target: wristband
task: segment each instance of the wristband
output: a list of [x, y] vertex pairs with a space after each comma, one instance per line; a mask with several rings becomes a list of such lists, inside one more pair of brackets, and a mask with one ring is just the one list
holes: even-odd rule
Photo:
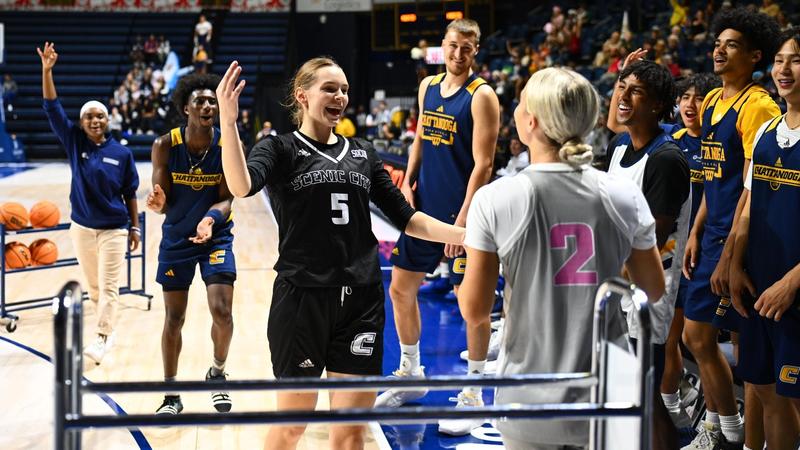
[[218, 223], [222, 223], [224, 220], [224, 216], [223, 218], [222, 212], [217, 209], [211, 209], [206, 213], [205, 217], [211, 217], [215, 224]]
[[131, 231], [139, 235], [141, 235], [141, 231], [139, 227], [133, 227], [133, 226], [129, 228], [129, 231]]

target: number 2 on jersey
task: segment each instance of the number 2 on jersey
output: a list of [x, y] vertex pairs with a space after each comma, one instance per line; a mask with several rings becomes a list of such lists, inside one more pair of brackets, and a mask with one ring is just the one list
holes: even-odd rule
[[581, 269], [595, 254], [593, 231], [591, 227], [584, 223], [563, 223], [552, 226], [550, 230], [550, 249], [564, 250], [568, 249], [568, 237], [572, 237], [575, 242], [575, 250], [555, 275], [553, 280], [555, 286], [586, 285], [596, 285], [598, 281], [598, 275], [596, 271], [585, 271]]
[[347, 203], [348, 199], [348, 193], [331, 193], [331, 206], [332, 212], [338, 211], [341, 213], [339, 218], [335, 216], [331, 218], [333, 224], [340, 225], [345, 225], [349, 223], [349, 207]]

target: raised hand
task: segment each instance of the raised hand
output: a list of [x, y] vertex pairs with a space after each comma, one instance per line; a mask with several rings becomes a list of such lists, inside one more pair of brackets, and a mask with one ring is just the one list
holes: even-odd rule
[[246, 80], [239, 81], [238, 78], [242, 70], [237, 61], [233, 61], [222, 78], [216, 90], [216, 94], [219, 107], [220, 122], [224, 124], [235, 124], [238, 117], [238, 103], [239, 97], [246, 84]]
[[146, 201], [146, 206], [154, 212], [158, 213], [162, 213], [166, 203], [166, 196], [163, 190], [159, 184], [155, 184], [152, 192], [148, 194]]
[[41, 58], [42, 68], [45, 70], [51, 70], [54, 66], [58, 58], [58, 54], [56, 52], [54, 47], [54, 43], [49, 42], [45, 42], [44, 51], [37, 47], [37, 52]]
[[629, 53], [626, 57], [621, 67], [620, 66], [620, 71], [630, 64], [636, 61], [643, 59], [647, 55], [647, 51], [641, 48], [637, 48], [637, 49]]

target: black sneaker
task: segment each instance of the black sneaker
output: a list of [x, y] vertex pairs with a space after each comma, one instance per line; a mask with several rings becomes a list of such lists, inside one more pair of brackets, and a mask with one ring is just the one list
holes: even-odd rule
[[180, 396], [176, 395], [168, 395], [164, 397], [164, 401], [154, 414], [159, 415], [176, 415], [183, 411], [183, 405]]
[[743, 443], [729, 442], [725, 437], [723, 433], [720, 433], [718, 443], [714, 446], [713, 450], [743, 450]]
[[[232, 403], [229, 394], [223, 391], [213, 392], [211, 394], [212, 403], [217, 412], [229, 412], [232, 407]], [[205, 381], [226, 381], [226, 374], [222, 373], [216, 376], [212, 376], [212, 368], [209, 369], [205, 377]]]

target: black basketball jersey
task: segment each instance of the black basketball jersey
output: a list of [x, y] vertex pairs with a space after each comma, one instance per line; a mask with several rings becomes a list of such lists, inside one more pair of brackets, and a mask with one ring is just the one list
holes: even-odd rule
[[381, 282], [381, 275], [377, 252], [377, 240], [372, 232], [369, 204], [371, 199], [400, 230], [404, 230], [414, 211], [391, 180], [375, 150], [368, 142], [358, 139], [348, 139], [338, 135], [336, 144], [322, 144], [296, 131], [292, 133], [270, 137], [257, 143], [250, 152], [247, 162], [252, 187], [249, 195], [253, 195], [266, 186], [279, 227], [279, 258], [275, 267], [279, 277], [286, 279], [295, 285], [305, 287], [366, 285]]

